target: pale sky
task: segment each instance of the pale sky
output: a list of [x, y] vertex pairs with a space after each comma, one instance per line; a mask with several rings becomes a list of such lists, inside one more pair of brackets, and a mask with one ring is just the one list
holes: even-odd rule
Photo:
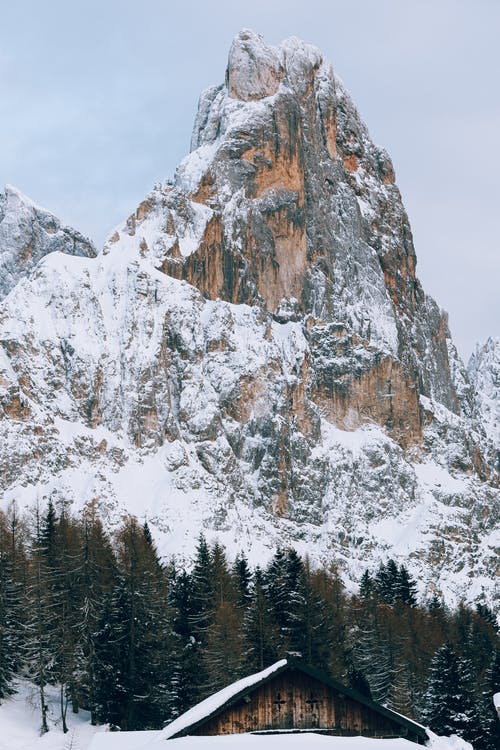
[[247, 0], [241, 2], [226, 0], [133, 0], [0, 0], [0, 182], [14, 185], [101, 245], [110, 230], [128, 216], [157, 181], [173, 175], [177, 164], [187, 152], [199, 93], [208, 85], [223, 82], [230, 40], [243, 27], [250, 27], [274, 44], [293, 34], [319, 46], [349, 89], [375, 141], [389, 150], [414, 233], [418, 262], [417, 270], [425, 288], [450, 315], [450, 326], [462, 355], [467, 359], [476, 341], [500, 334], [500, 240], [497, 226], [500, 164], [500, 0]]

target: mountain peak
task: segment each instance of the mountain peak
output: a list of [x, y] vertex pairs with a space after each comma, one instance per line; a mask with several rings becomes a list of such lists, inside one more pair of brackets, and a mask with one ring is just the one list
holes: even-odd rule
[[93, 243], [76, 230], [61, 224], [60, 220], [49, 211], [39, 206], [16, 187], [6, 183], [4, 191], [0, 193], [0, 299], [7, 295], [22, 277], [28, 275], [46, 254], [57, 251], [87, 257], [95, 257], [96, 253]]
[[235, 36], [230, 48], [226, 76], [226, 84], [230, 98], [246, 101], [257, 100], [275, 94], [278, 89], [283, 72], [278, 54], [276, 49], [266, 44], [262, 36], [248, 29], [244, 29]]

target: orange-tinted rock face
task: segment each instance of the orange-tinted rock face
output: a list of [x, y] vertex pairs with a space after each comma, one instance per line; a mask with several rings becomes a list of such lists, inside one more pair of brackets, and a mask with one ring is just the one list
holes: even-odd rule
[[422, 436], [422, 420], [417, 381], [403, 367], [400, 362], [388, 354], [379, 352], [357, 337], [350, 335], [342, 326], [315, 326], [308, 332], [312, 355], [312, 368], [311, 398], [328, 420], [344, 430], [353, 430], [365, 423], [381, 424], [395, 440], [405, 447], [419, 442]]
[[347, 373], [335, 382], [319, 382], [313, 399], [328, 419], [342, 429], [349, 430], [357, 429], [362, 424], [371, 422], [384, 426], [392, 437], [406, 448], [420, 440], [422, 435], [422, 426], [417, 388], [401, 367], [400, 363], [387, 356], [380, 361], [376, 361], [367, 371], [360, 374]]

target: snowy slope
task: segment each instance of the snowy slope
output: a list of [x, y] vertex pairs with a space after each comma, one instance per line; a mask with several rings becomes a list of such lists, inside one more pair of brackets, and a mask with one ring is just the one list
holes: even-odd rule
[[[191, 555], [199, 529], [226, 544], [231, 554], [243, 548], [253, 562], [262, 562], [277, 544], [289, 543], [318, 561], [337, 561], [347, 582], [356, 583], [364, 567], [389, 556], [407, 560], [424, 594], [441, 590], [450, 602], [479, 597], [498, 603], [500, 502], [493, 444], [487, 439], [470, 380], [451, 340], [444, 315], [417, 282], [411, 232], [387, 153], [373, 143], [349, 96], [319, 51], [295, 38], [274, 49], [250, 32], [242, 32], [232, 44], [227, 84], [203, 93], [193, 133], [193, 150], [180, 165], [173, 183], [159, 184], [109, 240], [99, 256], [45, 245], [46, 230], [32, 231], [43, 258], [9, 277], [11, 289], [0, 306], [0, 477], [3, 506], [14, 500], [23, 506], [48, 497], [73, 501], [76, 510], [94, 499], [111, 526], [127, 511], [148, 518], [164, 554]], [[18, 209], [19, 228], [0, 236], [0, 256], [15, 259], [26, 213]], [[35, 213], [30, 220], [36, 229], [46, 220]]]

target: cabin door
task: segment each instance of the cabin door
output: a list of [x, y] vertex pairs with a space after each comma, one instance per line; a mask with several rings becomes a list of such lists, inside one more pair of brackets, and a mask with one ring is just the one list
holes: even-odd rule
[[278, 729], [289, 729], [293, 728], [293, 692], [286, 692], [276, 692], [273, 697], [272, 712], [272, 727]]
[[306, 728], [316, 728], [320, 727], [320, 713], [321, 703], [320, 696], [315, 694], [311, 691], [305, 702], [306, 708]]

